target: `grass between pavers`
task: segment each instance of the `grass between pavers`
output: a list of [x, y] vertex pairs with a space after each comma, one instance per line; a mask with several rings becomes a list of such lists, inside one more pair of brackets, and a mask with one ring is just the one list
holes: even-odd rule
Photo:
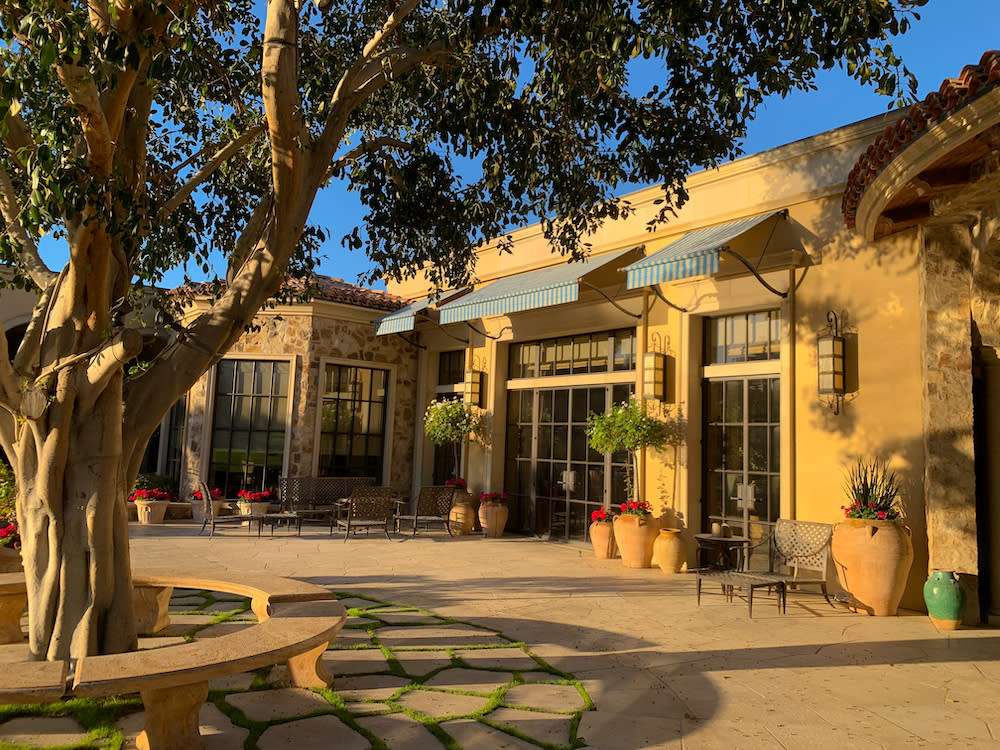
[[[337, 592], [338, 599], [371, 602], [370, 606], [350, 606], [347, 611], [351, 619], [344, 630], [365, 633], [367, 643], [333, 643], [327, 652], [379, 651], [385, 660], [385, 668], [338, 674], [335, 660], [331, 668], [336, 678], [333, 689], [312, 691], [324, 697], [330, 708], [266, 721], [252, 719], [226, 699], [231, 695], [275, 688], [274, 668], [268, 667], [255, 671], [249, 690], [210, 690], [208, 698], [235, 726], [247, 729], [246, 750], [256, 750], [259, 738], [271, 727], [316, 716], [331, 715], [370, 741], [372, 750], [388, 750], [384, 742], [356, 720], [361, 717], [400, 714], [420, 724], [448, 750], [463, 750], [442, 724], [459, 719], [473, 720], [545, 750], [572, 750], [585, 744], [577, 735], [583, 711], [594, 710], [594, 703], [576, 677], [553, 667], [531, 652], [527, 644], [471, 621], [441, 616], [420, 608], [388, 602], [350, 592]], [[143, 708], [140, 699], [133, 697], [102, 699], [77, 699], [45, 705], [0, 706], [0, 724], [12, 718], [26, 716], [73, 716], [90, 735], [86, 742], [69, 745], [47, 746], [48, 750], [94, 748], [120, 750], [125, 738], [115, 723], [127, 714]], [[192, 625], [182, 634], [186, 641], [194, 640], [198, 632], [219, 623], [244, 621], [251, 600], [207, 591], [177, 590], [172, 594], [178, 605], [169, 607], [171, 614], [212, 615], [210, 621]], [[414, 629], [457, 625], [483, 632], [484, 638], [500, 639], [500, 643], [410, 646], [389, 646], [378, 639], [381, 628]], [[490, 713], [501, 707], [549, 715], [564, 715], [569, 718], [566, 743], [551, 743], [533, 737], [516, 728], [490, 719]], [[573, 686], [580, 697], [581, 705], [561, 711], [503, 702], [509, 689], [527, 684]], [[473, 696], [485, 699], [482, 707], [474, 712], [443, 716], [429, 716], [404, 705], [398, 701], [412, 691]], [[431, 686], [426, 683], [451, 669], [510, 674], [511, 678], [489, 690], [480, 692]], [[347, 699], [336, 689], [339, 681], [370, 676], [391, 676], [409, 681], [381, 698]], [[484, 652], [497, 649], [518, 649], [532, 661], [531, 667], [479, 666], [462, 658], [462, 652]], [[450, 660], [421, 674], [409, 673], [396, 654], [440, 651]], [[412, 614], [422, 619], [416, 622], [392, 621], [379, 615]], [[204, 609], [219, 602], [233, 603], [232, 610], [208, 612]], [[41, 747], [37, 745], [13, 745], [0, 741], [1, 750]], [[359, 710], [364, 705], [372, 705], [371, 711]]]

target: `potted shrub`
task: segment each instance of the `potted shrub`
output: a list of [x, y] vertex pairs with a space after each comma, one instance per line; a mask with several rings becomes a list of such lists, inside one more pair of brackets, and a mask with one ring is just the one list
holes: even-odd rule
[[503, 534], [509, 513], [506, 503], [507, 495], [501, 492], [482, 492], [479, 497], [479, 506], [478, 515], [482, 528], [485, 537], [498, 538]]
[[[196, 522], [204, 522], [204, 512], [205, 508], [201, 490], [199, 489], [191, 493], [192, 516]], [[218, 488], [212, 488], [210, 491], [213, 508], [213, 515], [218, 517], [224, 502], [224, 497], [222, 491]]]
[[595, 450], [606, 453], [627, 452], [629, 459], [627, 464], [625, 482], [626, 502], [621, 505], [621, 513], [614, 521], [615, 538], [624, 564], [628, 567], [651, 567], [652, 550], [659, 528], [649, 503], [637, 498], [635, 488], [639, 451], [648, 448], [662, 450], [668, 445], [679, 445], [683, 439], [684, 429], [683, 419], [677, 416], [662, 420], [647, 414], [642, 404], [633, 397], [629, 402], [614, 405], [605, 413], [589, 415], [587, 426], [587, 434], [590, 445]]
[[258, 517], [268, 512], [270, 505], [271, 493], [265, 490], [260, 492], [247, 490], [239, 490], [237, 497], [237, 505], [240, 515]]
[[424, 434], [435, 445], [452, 447], [454, 459], [453, 477], [460, 478], [461, 447], [466, 438], [471, 438], [485, 443], [487, 434], [483, 416], [477, 409], [460, 401], [454, 400], [436, 400], [427, 407], [424, 417]]
[[604, 508], [600, 508], [593, 511], [591, 515], [592, 519], [589, 529], [589, 536], [597, 559], [614, 559], [619, 554], [614, 534], [613, 516]]
[[136, 489], [128, 499], [135, 504], [138, 522], [142, 524], [158, 524], [163, 522], [167, 508], [172, 496], [169, 491], [153, 487]]
[[896, 614], [913, 558], [910, 530], [903, 524], [899, 502], [899, 483], [897, 477], [879, 460], [860, 460], [850, 469], [845, 487], [849, 503], [841, 507], [846, 517], [835, 527], [832, 540], [832, 553], [841, 585], [848, 592], [851, 606], [855, 611], [864, 610], [870, 615], [889, 616]]
[[0, 572], [17, 572], [22, 569], [20, 553], [20, 537], [17, 523], [16, 504], [17, 489], [12, 467], [0, 460]]

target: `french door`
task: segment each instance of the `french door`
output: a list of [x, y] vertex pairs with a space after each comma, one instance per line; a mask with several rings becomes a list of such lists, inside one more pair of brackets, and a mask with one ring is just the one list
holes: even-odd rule
[[726, 522], [734, 533], [757, 539], [767, 534], [780, 513], [780, 378], [776, 376], [710, 378], [704, 382], [705, 414], [706, 421], [704, 434], [705, 500], [703, 507], [703, 528], [708, 528], [712, 522]]
[[627, 401], [633, 389], [631, 383], [577, 387], [512, 390], [508, 392], [508, 413], [505, 487], [510, 497], [511, 516], [507, 526], [518, 532], [567, 541], [587, 541], [591, 511], [604, 506], [606, 497], [614, 504], [624, 501], [625, 473], [628, 459], [626, 454], [605, 455], [590, 448], [586, 435], [586, 421], [590, 413], [604, 413], [610, 404]]

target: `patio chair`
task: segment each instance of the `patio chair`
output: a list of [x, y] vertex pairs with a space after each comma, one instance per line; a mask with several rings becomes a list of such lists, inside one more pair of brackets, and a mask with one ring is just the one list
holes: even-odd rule
[[835, 606], [829, 597], [826, 581], [832, 535], [832, 528], [831, 524], [783, 519], [778, 519], [773, 536], [774, 547], [778, 561], [791, 570], [791, 574], [784, 574], [783, 580], [786, 586], [818, 585], [828, 604]]
[[[238, 524], [247, 523], [248, 534], [254, 520], [260, 523], [260, 519], [257, 517], [242, 515], [222, 516], [218, 516], [215, 511], [215, 506], [213, 502], [213, 497], [206, 483], [199, 481], [199, 488], [202, 496], [203, 512], [203, 523], [198, 535], [200, 535], [210, 523], [210, 537], [214, 536], [215, 527], [219, 524]], [[260, 527], [257, 532], [260, 533]]]
[[[453, 535], [449, 515], [452, 506], [454, 491], [453, 487], [443, 486], [426, 486], [422, 487], [416, 500], [415, 509], [410, 509], [408, 501], [397, 501], [398, 509], [395, 518], [395, 532], [399, 532], [401, 522], [409, 522], [412, 526], [414, 537], [420, 525], [428, 526], [437, 524], [441, 525], [448, 531], [449, 535]], [[402, 512], [412, 510], [412, 513]]]
[[345, 543], [353, 530], [356, 534], [359, 529], [381, 528], [389, 540], [389, 528], [393, 518], [393, 489], [386, 487], [361, 486], [352, 490], [350, 497], [342, 500], [340, 504], [344, 512], [342, 516], [336, 516], [331, 521], [331, 535], [335, 526], [345, 529]]

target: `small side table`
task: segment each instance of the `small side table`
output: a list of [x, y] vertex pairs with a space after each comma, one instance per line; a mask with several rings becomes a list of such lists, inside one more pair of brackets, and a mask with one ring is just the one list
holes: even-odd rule
[[694, 534], [698, 547], [698, 568], [706, 567], [717, 570], [729, 570], [741, 568], [743, 563], [743, 553], [751, 541], [749, 537], [742, 536], [722, 537], [713, 535], [709, 533]]
[[731, 602], [733, 598], [733, 592], [736, 587], [747, 590], [748, 608], [748, 616], [752, 617], [753, 598], [755, 589], [765, 587], [769, 589], [774, 588], [777, 594], [777, 605], [779, 614], [785, 612], [786, 602], [786, 587], [784, 581], [767, 575], [759, 575], [729, 570], [704, 570], [697, 573], [696, 582], [697, 602], [700, 607], [702, 583], [705, 579], [720, 584], [727, 601]]

